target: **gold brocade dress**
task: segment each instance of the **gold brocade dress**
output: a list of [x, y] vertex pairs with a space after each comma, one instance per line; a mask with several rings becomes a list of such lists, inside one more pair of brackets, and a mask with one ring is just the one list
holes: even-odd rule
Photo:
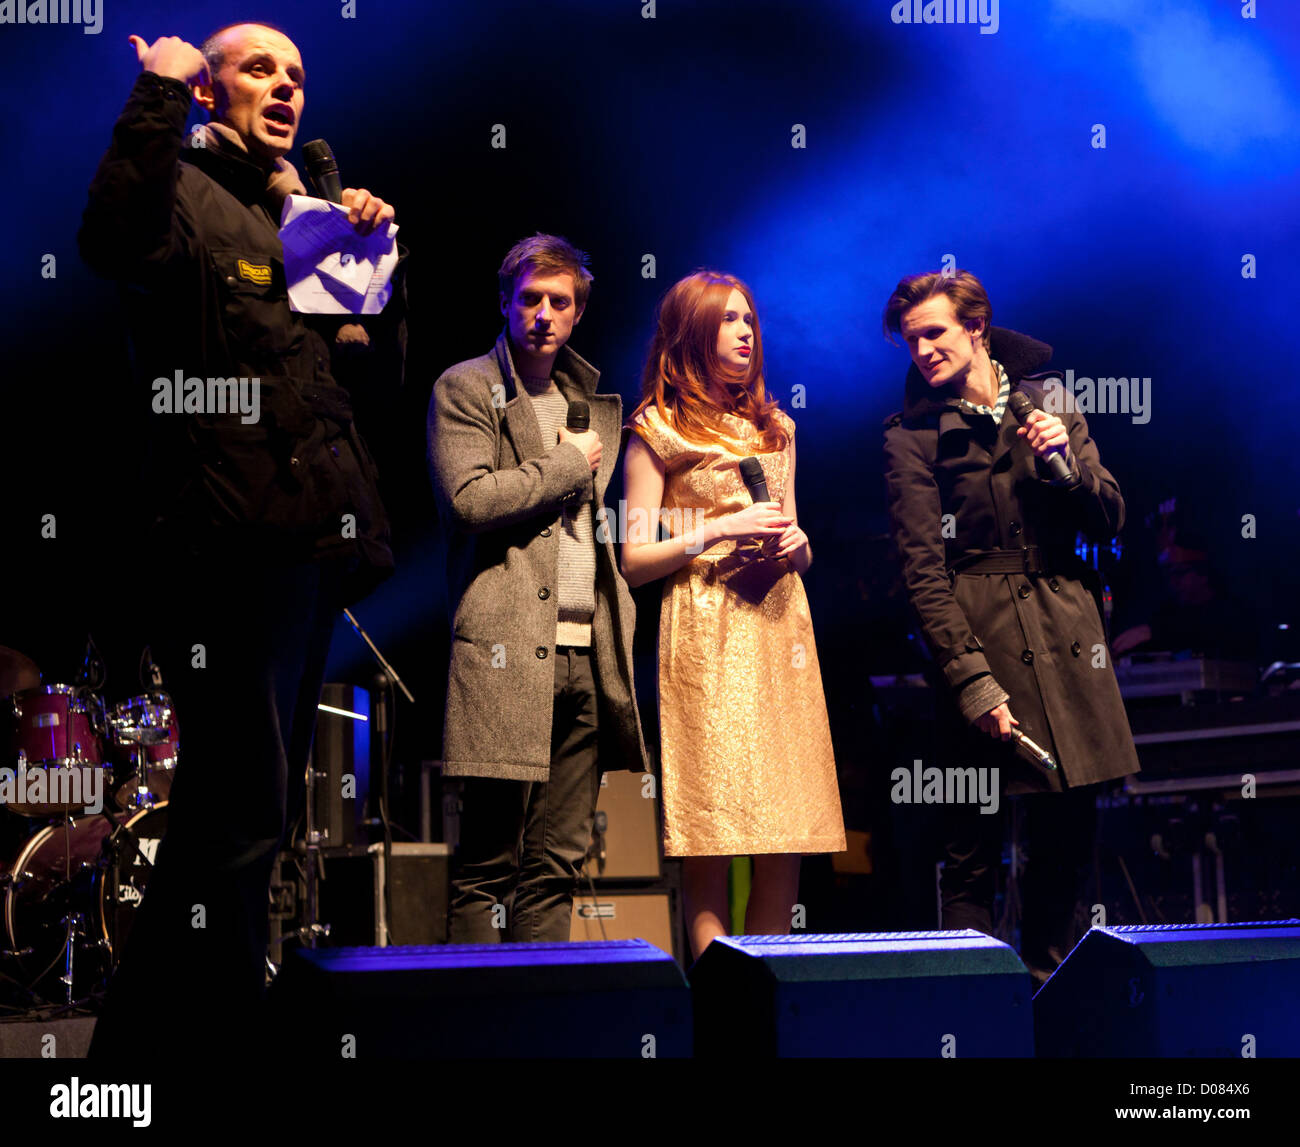
[[[658, 670], [665, 855], [694, 856], [838, 852], [846, 847], [833, 753], [809, 607], [800, 576], [787, 561], [764, 558], [753, 547], [728, 540], [711, 547], [665, 580], [660, 625]], [[734, 434], [721, 444], [701, 444], [685, 439], [650, 406], [630, 424], [665, 465], [664, 506], [668, 531], [677, 536], [693, 526], [692, 512], [707, 520], [743, 509], [752, 503], [739, 471], [740, 459], [759, 456], [772, 500], [783, 501], [789, 472], [791, 447], [758, 455], [752, 446], [758, 432], [751, 422], [736, 415], [722, 415]], [[795, 423], [781, 411], [778, 416], [792, 442]]]

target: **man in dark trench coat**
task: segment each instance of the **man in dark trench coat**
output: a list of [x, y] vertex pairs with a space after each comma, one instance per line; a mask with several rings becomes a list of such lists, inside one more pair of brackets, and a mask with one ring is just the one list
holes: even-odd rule
[[[1139, 767], [1101, 619], [1099, 579], [1074, 551], [1078, 532], [1099, 543], [1114, 537], [1124, 522], [1124, 503], [1116, 481], [1103, 466], [1083, 415], [1071, 409], [1048, 414], [1044, 384], [1054, 376], [1038, 371], [1052, 356], [1049, 345], [991, 324], [991, 305], [977, 277], [961, 271], [912, 275], [901, 280], [884, 309], [884, 326], [891, 336], [902, 336], [911, 356], [902, 411], [886, 421], [886, 475], [891, 522], [909, 596], [944, 689], [938, 705], [942, 767], [996, 769], [994, 791], [1022, 799], [1028, 856], [1022, 884], [1021, 956], [1040, 984], [1066, 956], [1073, 941], [1076, 904], [1091, 856], [1099, 783], [1137, 772]], [[989, 934], [1004, 820], [970, 803], [946, 805], [942, 886], [943, 929], [973, 928]], [[1008, 397], [1018, 389], [1037, 407], [1022, 427], [1008, 408]], [[1056, 767], [1036, 763], [1012, 741], [1017, 731], [1049, 753]], [[1069, 467], [1068, 479], [1053, 478], [1046, 458], [1061, 453]]]

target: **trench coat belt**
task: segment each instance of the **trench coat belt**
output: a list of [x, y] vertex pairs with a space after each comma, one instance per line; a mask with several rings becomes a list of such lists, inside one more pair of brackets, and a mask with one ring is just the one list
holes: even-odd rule
[[1020, 548], [991, 550], [964, 555], [947, 570], [950, 582], [958, 574], [1046, 574], [1048, 570], [1038, 545], [1031, 545]]

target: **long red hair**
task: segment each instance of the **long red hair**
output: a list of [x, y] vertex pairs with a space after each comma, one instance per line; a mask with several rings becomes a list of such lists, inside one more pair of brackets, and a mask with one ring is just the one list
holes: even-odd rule
[[[726, 389], [729, 400], [726, 412], [748, 419], [760, 431], [759, 452], [783, 450], [788, 436], [776, 418], [779, 402], [766, 396], [761, 332], [751, 290], [733, 275], [701, 269], [675, 283], [662, 298], [656, 312], [657, 325], [643, 374], [643, 398], [630, 417], [634, 418], [652, 404], [686, 439], [711, 444], [735, 435], [722, 421], [710, 393], [710, 380], [716, 380]], [[753, 319], [753, 350], [747, 369], [739, 372], [721, 361], [717, 353], [718, 335], [732, 289], [743, 294]]]

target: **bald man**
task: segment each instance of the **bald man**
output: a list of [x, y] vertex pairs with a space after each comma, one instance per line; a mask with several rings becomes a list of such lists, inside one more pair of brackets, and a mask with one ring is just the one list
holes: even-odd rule
[[[389, 532], [370, 456], [354, 425], [348, 391], [336, 381], [336, 346], [370, 342], [365, 329], [391, 335], [401, 315], [349, 323], [304, 317], [289, 308], [278, 229], [285, 197], [303, 189], [289, 160], [304, 109], [305, 69], [297, 46], [269, 24], [245, 23], [222, 27], [198, 48], [178, 37], [128, 40], [142, 67], [94, 180], [79, 237], [83, 257], [94, 270], [123, 284], [137, 377], [122, 401], [148, 421], [152, 468], [144, 502], [153, 551], [175, 558], [159, 586], [149, 637], [186, 734], [169, 806], [168, 832], [95, 1034], [95, 1055], [244, 1049], [260, 1014], [268, 936], [268, 886], [285, 831], [298, 809], [332, 627], [343, 606], [363, 595], [392, 570]], [[366, 190], [348, 188], [341, 197], [359, 234], [389, 226], [394, 207]], [[240, 398], [256, 385], [256, 403], [223, 403], [211, 380], [238, 381]], [[141, 1000], [166, 1001], [151, 1032], [143, 1032], [135, 1015]], [[208, 121], [187, 134], [186, 119], [196, 103]]]

